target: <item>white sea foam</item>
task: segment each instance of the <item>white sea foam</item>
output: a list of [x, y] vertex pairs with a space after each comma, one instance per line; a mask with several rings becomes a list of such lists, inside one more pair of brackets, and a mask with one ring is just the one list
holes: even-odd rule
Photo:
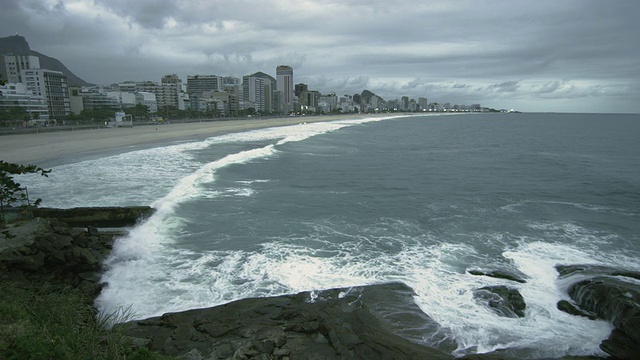
[[[638, 262], [619, 254], [602, 255], [573, 247], [521, 236], [507, 239], [507, 234], [477, 233], [465, 236], [476, 236], [501, 249], [510, 246], [501, 259], [487, 259], [485, 254], [478, 254], [472, 243], [462, 244], [440, 238], [440, 234], [426, 233], [415, 223], [398, 219], [375, 219], [376, 225], [349, 228], [343, 224], [333, 224], [340, 219], [322, 219], [305, 224], [310, 230], [308, 234], [269, 239], [241, 250], [196, 251], [178, 246], [176, 239], [189, 234], [180, 206], [195, 199], [207, 198], [256, 196], [259, 180], [243, 180], [216, 187], [216, 171], [224, 167], [278, 156], [281, 145], [363, 122], [385, 120], [377, 118], [289, 126], [214, 137], [178, 150], [176, 155], [185, 165], [175, 164], [167, 167], [168, 179], [162, 193], [152, 205], [158, 210], [149, 220], [132, 230], [129, 236], [118, 241], [108, 262], [109, 269], [102, 278], [109, 284], [97, 301], [98, 308], [106, 312], [129, 306], [138, 318], [160, 315], [165, 312], [212, 306], [247, 297], [278, 295], [309, 290], [398, 281], [402, 281], [414, 289], [416, 303], [454, 338], [458, 345], [455, 355], [482, 353], [505, 348], [520, 349], [519, 357], [558, 357], [568, 355], [602, 355], [597, 344], [609, 334], [611, 326], [605, 322], [588, 320], [563, 313], [556, 309], [556, 302], [566, 297], [564, 284], [556, 279], [555, 264], [592, 263], [611, 264], [622, 260]], [[527, 284], [513, 284], [523, 295], [527, 304], [526, 317], [515, 319], [501, 317], [474, 299], [473, 291], [483, 286], [504, 284], [504, 280], [467, 274], [463, 270], [466, 263], [483, 263], [490, 268], [498, 261], [507, 262], [527, 276]], [[259, 142], [261, 147], [199, 165], [189, 151], [226, 143]], [[583, 244], [599, 236], [579, 240], [589, 234], [588, 230], [573, 224], [538, 223], [532, 223], [530, 229], [543, 232], [554, 232]], [[449, 210], [461, 210], [445, 218], [455, 222], [466, 209], [457, 209], [463, 205], [451, 204]], [[483, 209], [473, 209], [479, 217], [487, 217]], [[186, 177], [176, 178], [177, 173], [190, 173]], [[520, 210], [519, 204], [504, 210]], [[432, 340], [426, 336], [422, 340], [427, 343]]]
[[277, 139], [279, 144], [291, 141], [299, 141], [315, 135], [337, 130], [343, 127], [371, 121], [394, 118], [367, 118], [351, 123], [347, 120], [335, 122], [324, 122], [260, 129], [246, 132], [226, 134], [209, 138], [203, 141], [196, 141], [140, 150], [135, 150], [121, 154], [54, 167], [48, 178], [29, 174], [17, 176], [16, 180], [28, 185], [30, 197], [43, 199], [43, 206], [66, 208], [82, 206], [122, 206], [151, 204], [155, 200], [164, 196], [184, 174], [198, 169], [202, 164], [195, 161], [192, 155], [194, 151], [202, 150], [216, 144], [270, 140]]
[[514, 203], [508, 204], [501, 207], [502, 210], [510, 212], [517, 212], [528, 206], [543, 205], [553, 205], [571, 207], [598, 213], [611, 213], [626, 216], [636, 216], [640, 215], [636, 212], [632, 212], [618, 208], [599, 205], [562, 201], [543, 201], [521, 200]]
[[[177, 145], [166, 149], [157, 150], [153, 149], [146, 152], [121, 156], [138, 156], [156, 151], [175, 151], [177, 157], [191, 159], [187, 153], [191, 150], [204, 149], [214, 144], [236, 142], [247, 142], [273, 140], [277, 143], [230, 155], [203, 165], [188, 175], [175, 181], [171, 190], [152, 204], [156, 211], [148, 220], [131, 230], [127, 236], [118, 240], [107, 262], [108, 269], [103, 275], [103, 280], [109, 284], [102, 292], [96, 303], [101, 310], [109, 312], [122, 307], [131, 307], [133, 313], [142, 317], [156, 315], [162, 312], [214, 304], [254, 294], [272, 294], [268, 286], [261, 285], [257, 288], [252, 287], [253, 281], [242, 284], [245, 278], [255, 278], [258, 267], [254, 267], [256, 261], [261, 262], [260, 257], [246, 257], [243, 253], [218, 255], [212, 253], [200, 258], [197, 254], [174, 250], [171, 245], [177, 235], [181, 233], [185, 222], [175, 211], [180, 204], [202, 197], [209, 198], [231, 193], [242, 196], [250, 196], [253, 190], [246, 188], [205, 190], [201, 185], [213, 183], [216, 170], [234, 164], [241, 164], [271, 156], [277, 152], [275, 147], [293, 141], [300, 141], [315, 135], [337, 130], [350, 124], [330, 122], [262, 129], [213, 137], [201, 142]], [[225, 269], [232, 269], [237, 276], [232, 277], [229, 284], [224, 282]], [[193, 291], [193, 279], [212, 279]], [[211, 262], [217, 263], [215, 273], [204, 276], [203, 271], [211, 273]], [[289, 287], [277, 287], [276, 293], [292, 290]], [[185, 168], [175, 167], [173, 173], [183, 173]], [[379, 120], [373, 118], [361, 120], [357, 123]], [[186, 258], [191, 258], [185, 267]], [[228, 292], [231, 287], [237, 291]]]
[[[316, 227], [329, 236], [344, 236], [352, 240], [339, 244], [317, 240], [322, 250], [318, 252], [307, 246], [296, 245], [295, 239], [275, 240], [265, 243], [258, 250], [225, 252], [215, 251], [200, 253], [171, 251], [168, 255], [160, 257], [143, 280], [157, 283], [141, 293], [138, 288], [140, 279], [130, 279], [123, 291], [134, 304], [134, 309], [142, 317], [197, 307], [211, 306], [246, 297], [276, 295], [316, 289], [352, 286], [402, 280], [417, 292], [416, 303], [428, 314], [450, 332], [459, 345], [456, 355], [487, 352], [505, 348], [523, 349], [532, 358], [574, 355], [602, 354], [598, 347], [599, 342], [608, 336], [611, 329], [609, 323], [572, 316], [557, 310], [555, 305], [558, 300], [566, 297], [557, 283], [554, 266], [559, 263], [585, 263], [594, 260], [587, 254], [567, 246], [534, 242], [503, 254], [528, 277], [528, 283], [514, 285], [522, 294], [527, 304], [526, 318], [516, 319], [500, 317], [473, 299], [473, 290], [484, 286], [503, 284], [500, 279], [474, 276], [456, 271], [453, 265], [460, 254], [474, 254], [474, 249], [467, 245], [442, 242], [429, 246], [423, 246], [424, 240], [396, 239], [401, 249], [394, 254], [375, 254], [375, 245], [380, 239], [365, 235], [350, 235], [330, 228], [326, 224]], [[331, 252], [331, 256], [320, 255]], [[143, 270], [133, 267], [133, 271]]]
[[177, 145], [134, 151], [98, 159], [84, 161], [55, 167], [47, 178], [30, 175], [24, 181], [29, 187], [30, 194], [34, 197], [42, 197], [44, 206], [63, 208], [82, 206], [114, 206], [147, 205], [168, 192], [175, 181], [180, 178], [180, 172], [176, 170], [194, 171], [199, 165], [194, 161], [188, 151], [199, 145], [199, 143]]
[[108, 269], [101, 278], [109, 284], [95, 302], [101, 310], [109, 311], [132, 304], [132, 312], [149, 316], [148, 311], [154, 311], [166, 305], [153, 302], [151, 310], [143, 305], [149, 302], [147, 291], [169, 286], [174, 296], [168, 300], [175, 298], [175, 292], [180, 292], [180, 287], [176, 286], [166, 274], [179, 269], [174, 263], [183, 261], [168, 246], [180, 229], [181, 221], [179, 215], [175, 217], [175, 210], [179, 204], [189, 201], [202, 195], [200, 185], [214, 180], [216, 170], [231, 164], [239, 164], [270, 156], [275, 152], [273, 145], [229, 155], [219, 160], [206, 164], [191, 174], [181, 179], [167, 195], [153, 203], [156, 212], [147, 220], [132, 230], [125, 238], [118, 239], [107, 262]]

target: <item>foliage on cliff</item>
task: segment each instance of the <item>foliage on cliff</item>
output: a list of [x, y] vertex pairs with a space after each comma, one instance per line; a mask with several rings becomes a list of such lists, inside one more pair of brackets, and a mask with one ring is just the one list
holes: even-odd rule
[[0, 279], [0, 359], [113, 359], [142, 360], [167, 359], [144, 348], [136, 349], [120, 331], [106, 329], [105, 322], [110, 319], [97, 317], [89, 299], [78, 290], [67, 286], [57, 285], [44, 281], [35, 281], [15, 279]]
[[[4, 206], [10, 206], [20, 201], [21, 202], [28, 201], [28, 196], [25, 188], [22, 187], [20, 183], [14, 181], [13, 176], [21, 174], [34, 173], [47, 177], [51, 170], [46, 170], [35, 165], [23, 165], [11, 163], [0, 160], [0, 220], [4, 221]], [[41, 203], [41, 199], [36, 199], [33, 204], [26, 204], [37, 206]]]

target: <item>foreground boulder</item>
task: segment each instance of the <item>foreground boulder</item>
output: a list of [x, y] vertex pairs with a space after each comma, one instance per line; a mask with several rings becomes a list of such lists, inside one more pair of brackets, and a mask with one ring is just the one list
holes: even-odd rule
[[512, 288], [505, 286], [487, 286], [474, 291], [474, 298], [478, 301], [485, 304], [500, 316], [513, 318], [525, 316], [526, 304], [522, 296], [517, 289]]
[[577, 281], [568, 287], [568, 294], [575, 303], [568, 306], [566, 301], [559, 303], [558, 308], [574, 314], [572, 307], [581, 315], [598, 318], [609, 322], [616, 328], [608, 339], [601, 344], [602, 350], [617, 358], [624, 359], [636, 359], [640, 351], [640, 285], [637, 280], [640, 279], [640, 274], [636, 272], [616, 269], [602, 266], [577, 265], [573, 266], [557, 266], [561, 278], [567, 279], [574, 275]]
[[[601, 348], [608, 353], [617, 357], [631, 359], [640, 354], [640, 287], [636, 284], [613, 278], [603, 277], [594, 278], [576, 283], [569, 289], [569, 294], [579, 307], [595, 314], [599, 318], [608, 321], [616, 327], [610, 338], [601, 344]], [[617, 349], [630, 348], [626, 356]]]
[[[267, 298], [245, 299], [217, 307], [166, 314], [158, 317], [121, 324], [134, 343], [144, 344], [152, 350], [168, 355], [194, 358], [273, 359], [450, 359], [453, 357], [440, 351], [408, 340], [395, 334], [392, 330], [393, 326], [379, 317], [382, 311], [378, 300], [386, 301], [378, 296], [380, 292], [395, 293], [411, 293], [411, 289], [400, 283], [311, 292]], [[427, 321], [424, 317], [418, 321]]]

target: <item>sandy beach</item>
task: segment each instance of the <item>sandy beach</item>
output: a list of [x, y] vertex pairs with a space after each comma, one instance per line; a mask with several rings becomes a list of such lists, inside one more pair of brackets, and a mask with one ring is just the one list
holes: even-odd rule
[[315, 116], [293, 117], [270, 119], [255, 119], [172, 124], [153, 126], [135, 126], [131, 128], [110, 128], [86, 130], [0, 136], [0, 160], [22, 164], [36, 164], [42, 166], [49, 166], [58, 164], [64, 159], [68, 159], [74, 156], [101, 155], [105, 153], [113, 153], [134, 150], [144, 147], [148, 147], [169, 141], [202, 139], [220, 134], [246, 131], [261, 128], [290, 125], [302, 123], [371, 117], [377, 115], [355, 115], [351, 116]]

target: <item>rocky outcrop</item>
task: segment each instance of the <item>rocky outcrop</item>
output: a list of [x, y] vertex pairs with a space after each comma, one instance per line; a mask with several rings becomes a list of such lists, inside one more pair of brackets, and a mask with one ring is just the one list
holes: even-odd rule
[[616, 327], [618, 334], [614, 333], [614, 339], [610, 338], [602, 344], [602, 349], [610, 354], [620, 358], [627, 358], [616, 352], [612, 347], [613, 343], [619, 343], [625, 339], [631, 340], [629, 344], [635, 344], [635, 354], [640, 354], [640, 286], [619, 279], [604, 277], [596, 277], [594, 278], [576, 283], [569, 289], [569, 295], [581, 309], [594, 313], [597, 317], [608, 321]]
[[512, 288], [505, 286], [487, 286], [474, 291], [474, 298], [481, 303], [485, 304], [500, 316], [513, 318], [525, 316], [526, 304], [522, 296], [517, 289]]
[[526, 280], [524, 279], [524, 275], [504, 270], [488, 270], [472, 269], [468, 269], [467, 272], [472, 275], [481, 276], [486, 276], [501, 279], [509, 280], [514, 281], [520, 283], [526, 283]]
[[373, 314], [371, 308], [378, 306], [376, 291], [390, 292], [411, 291], [405, 284], [394, 283], [345, 289], [336, 289], [267, 298], [245, 299], [216, 307], [168, 314], [153, 318], [122, 324], [133, 341], [146, 346], [153, 350], [167, 355], [197, 358], [248, 359], [450, 359], [453, 357], [440, 351], [407, 340], [390, 331], [391, 326], [386, 324]]
[[49, 278], [66, 283], [78, 288], [90, 297], [97, 295], [101, 288], [99, 281], [99, 273], [103, 261], [110, 252], [114, 237], [119, 232], [100, 232], [94, 227], [87, 227], [83, 229], [73, 228], [65, 223], [52, 219], [35, 218], [22, 223], [5, 228], [0, 231], [0, 270], [4, 276], [12, 276]]
[[557, 265], [556, 268], [560, 278], [566, 278], [573, 275], [588, 276], [602, 276], [606, 275], [611, 276], [619, 276], [633, 279], [640, 280], [640, 272], [621, 269], [598, 265]]
[[560, 300], [557, 304], [557, 308], [560, 310], [572, 315], [581, 316], [586, 317], [592, 320], [599, 319], [596, 315], [592, 313], [579, 308], [576, 304], [566, 300]]
[[32, 210], [33, 217], [50, 218], [65, 222], [71, 226], [117, 227], [133, 226], [140, 220], [150, 216], [154, 210], [148, 206], [136, 206], [132, 207], [83, 207], [66, 209], [44, 208], [36, 208]]
[[640, 283], [636, 280], [640, 279], [640, 274], [636, 272], [623, 270], [600, 266], [581, 265], [573, 266], [558, 266], [557, 269], [562, 279], [577, 279], [568, 287], [568, 294], [575, 304], [566, 301], [558, 303], [558, 308], [573, 314], [571, 308], [588, 316], [608, 321], [616, 328], [608, 339], [601, 344], [602, 350], [619, 359], [636, 359], [640, 351]]

